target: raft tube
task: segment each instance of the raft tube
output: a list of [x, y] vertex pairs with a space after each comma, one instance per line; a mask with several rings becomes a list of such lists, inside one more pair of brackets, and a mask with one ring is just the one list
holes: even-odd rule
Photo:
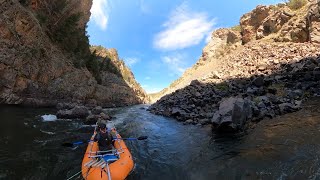
[[[114, 141], [114, 146], [117, 151], [118, 159], [113, 162], [108, 163], [103, 159], [100, 157], [91, 157], [97, 155], [95, 152], [99, 151], [98, 143], [93, 141], [95, 133], [93, 135], [87, 147], [86, 152], [83, 158], [82, 165], [82, 175], [85, 180], [124, 180], [130, 173], [134, 167], [134, 163], [131, 154], [126, 145], [124, 141], [119, 139], [121, 136], [117, 133], [115, 129], [112, 129], [112, 133], [115, 134], [118, 139]], [[112, 156], [115, 157], [117, 156]]]

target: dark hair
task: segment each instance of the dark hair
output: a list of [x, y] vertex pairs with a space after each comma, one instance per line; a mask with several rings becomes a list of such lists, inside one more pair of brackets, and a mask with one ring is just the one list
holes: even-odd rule
[[99, 129], [105, 129], [106, 128], [106, 124], [102, 123], [101, 122], [98, 126]]

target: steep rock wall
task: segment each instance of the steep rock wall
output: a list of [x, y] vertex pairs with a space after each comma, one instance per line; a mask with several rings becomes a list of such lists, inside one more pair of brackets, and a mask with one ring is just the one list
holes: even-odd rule
[[[144, 92], [138, 93], [128, 85], [122, 83], [98, 84], [92, 73], [85, 67], [76, 68], [74, 64], [80, 58], [72, 52], [62, 48], [63, 44], [56, 43], [54, 39], [48, 35], [48, 26], [43, 25], [47, 17], [40, 16], [39, 11], [43, 9], [43, 2], [48, 7], [52, 1], [35, 1], [1, 0], [0, 5], [0, 104], [21, 104], [29, 106], [54, 106], [59, 102], [71, 102], [97, 104], [104, 106], [119, 106], [135, 104], [147, 102]], [[89, 19], [92, 0], [69, 0], [57, 20], [60, 21], [60, 17], [66, 18], [78, 13], [81, 15], [77, 24], [79, 31], [78, 35], [84, 42], [88, 41], [85, 35], [85, 26]], [[90, 52], [89, 47], [83, 47], [84, 51]], [[62, 37], [63, 41], [63, 33], [59, 32]], [[80, 44], [74, 44], [75, 48]]]

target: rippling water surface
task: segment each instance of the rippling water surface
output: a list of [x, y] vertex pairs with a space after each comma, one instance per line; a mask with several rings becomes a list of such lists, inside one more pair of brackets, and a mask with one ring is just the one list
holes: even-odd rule
[[[172, 119], [151, 114], [144, 109], [146, 105], [141, 105], [123, 108], [108, 109], [109, 113], [115, 117], [113, 124], [123, 137], [135, 137], [146, 135], [150, 138], [145, 141], [127, 141], [127, 145], [131, 151], [136, 165], [135, 169], [128, 179], [133, 180], [143, 179], [147, 180], [168, 179], [201, 179], [205, 180], [214, 179], [320, 179], [320, 121], [319, 98], [307, 103], [301, 111], [270, 120], [264, 120], [246, 135], [241, 137], [225, 138], [220, 138], [211, 135], [209, 127], [194, 126], [190, 125], [186, 126]], [[66, 179], [81, 170], [81, 163], [86, 144], [73, 149], [60, 146], [64, 142], [71, 142], [89, 139], [93, 131], [93, 127], [83, 125], [80, 120], [62, 120], [43, 122], [39, 116], [55, 112], [51, 109], [37, 109], [6, 106], [0, 106], [0, 179]], [[74, 179], [82, 179], [78, 177]]]

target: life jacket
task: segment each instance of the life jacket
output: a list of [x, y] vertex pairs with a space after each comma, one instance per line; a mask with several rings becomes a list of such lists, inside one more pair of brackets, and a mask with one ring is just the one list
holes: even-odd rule
[[104, 133], [98, 132], [96, 138], [96, 139], [98, 142], [99, 150], [103, 151], [112, 149], [112, 137], [110, 133], [111, 132], [106, 131], [108, 132]]

